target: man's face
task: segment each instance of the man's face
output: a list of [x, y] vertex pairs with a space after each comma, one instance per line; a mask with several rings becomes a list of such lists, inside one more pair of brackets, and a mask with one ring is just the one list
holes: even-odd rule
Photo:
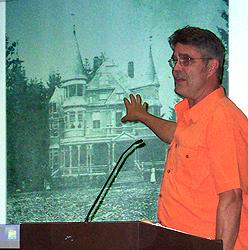
[[[187, 66], [180, 65], [180, 63], [178, 60], [172, 71], [175, 83], [175, 92], [180, 95], [187, 98], [194, 100], [198, 99], [203, 95], [206, 90], [207, 86], [207, 66], [205, 61], [200, 59], [195, 60], [190, 60], [189, 65]], [[189, 45], [185, 45], [178, 43], [175, 46], [174, 51], [172, 57], [174, 59], [179, 60], [179, 58], [201, 58], [203, 57], [197, 48], [193, 46]]]

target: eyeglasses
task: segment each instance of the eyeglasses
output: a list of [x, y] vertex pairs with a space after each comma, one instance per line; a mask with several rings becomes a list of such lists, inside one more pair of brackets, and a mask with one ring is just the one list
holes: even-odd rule
[[179, 57], [179, 59], [175, 59], [171, 58], [168, 60], [169, 66], [172, 68], [174, 68], [177, 62], [179, 62], [180, 66], [186, 67], [190, 65], [192, 61], [197, 60], [202, 60], [206, 59], [204, 60], [213, 59], [211, 58], [192, 58], [188, 56], [181, 56], [183, 57]]

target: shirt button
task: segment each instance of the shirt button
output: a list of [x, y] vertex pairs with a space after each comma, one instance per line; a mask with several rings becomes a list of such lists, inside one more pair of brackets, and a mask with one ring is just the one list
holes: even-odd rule
[[169, 169], [168, 168], [167, 173], [170, 173], [172, 171]]
[[190, 158], [189, 157], [188, 153], [187, 155], [185, 155], [186, 158]]
[[159, 195], [160, 199], [162, 196], [161, 192]]

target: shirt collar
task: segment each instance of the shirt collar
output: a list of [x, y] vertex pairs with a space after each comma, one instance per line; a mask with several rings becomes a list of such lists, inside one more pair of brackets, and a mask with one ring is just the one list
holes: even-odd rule
[[223, 87], [219, 87], [219, 88], [215, 90], [212, 92], [198, 103], [191, 108], [189, 107], [189, 103], [187, 98], [183, 99], [182, 101], [175, 105], [175, 108], [177, 115], [178, 120], [183, 120], [188, 123], [191, 119], [194, 123], [195, 122], [200, 118], [206, 115], [207, 114], [212, 112], [217, 102], [225, 96], [225, 92]]

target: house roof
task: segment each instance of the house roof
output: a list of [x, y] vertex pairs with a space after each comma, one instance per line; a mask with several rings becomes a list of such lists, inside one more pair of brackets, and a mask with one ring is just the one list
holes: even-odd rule
[[64, 64], [64, 68], [65, 68], [62, 73], [63, 79], [71, 79], [78, 78], [87, 80], [87, 77], [84, 71], [84, 67], [80, 50], [76, 34], [75, 24], [73, 27], [73, 35], [71, 41], [71, 55], [68, 59]]

